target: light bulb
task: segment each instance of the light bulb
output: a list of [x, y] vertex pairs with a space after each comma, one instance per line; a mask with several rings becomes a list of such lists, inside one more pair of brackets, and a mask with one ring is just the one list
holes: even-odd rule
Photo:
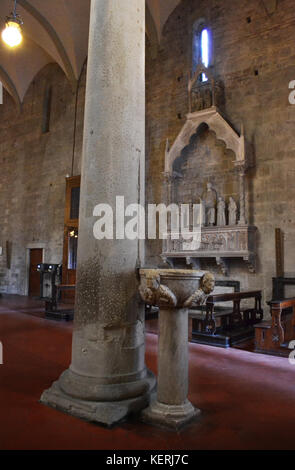
[[18, 22], [10, 20], [8, 20], [6, 24], [6, 28], [3, 30], [2, 34], [2, 38], [5, 43], [10, 47], [12, 48], [17, 46], [21, 44], [23, 38], [22, 35], [22, 31], [20, 26]]

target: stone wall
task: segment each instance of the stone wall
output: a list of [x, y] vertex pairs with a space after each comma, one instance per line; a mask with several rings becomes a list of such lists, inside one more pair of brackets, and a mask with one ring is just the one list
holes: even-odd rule
[[[263, 288], [266, 300], [271, 297], [271, 279], [275, 274], [275, 227], [283, 229], [285, 240], [285, 273], [295, 274], [295, 212], [294, 208], [295, 192], [295, 138], [294, 134], [295, 106], [289, 105], [289, 82], [295, 79], [295, 59], [294, 36], [295, 17], [293, 0], [278, 0], [276, 12], [268, 14], [263, 1], [251, 0], [241, 0], [237, 3], [230, 0], [183, 0], [170, 17], [166, 23], [157, 57], [153, 58], [149, 51], [147, 55], [147, 190], [147, 203], [160, 203], [162, 196], [162, 182], [161, 175], [164, 170], [164, 154], [167, 137], [172, 143], [183, 126], [188, 109], [187, 74], [191, 66], [192, 27], [195, 21], [203, 17], [212, 33], [213, 41], [213, 74], [223, 83], [225, 91], [225, 101], [222, 112], [238, 131], [243, 121], [247, 143], [253, 146], [255, 167], [249, 171], [247, 178], [247, 195], [249, 206], [249, 222], [258, 227], [258, 265], [256, 274], [250, 274], [240, 262], [233, 262], [229, 278], [241, 280], [242, 289]], [[148, 264], [158, 264], [162, 245], [155, 241], [147, 244]], [[224, 278], [213, 264], [205, 266], [215, 270], [218, 278]], [[204, 160], [210, 162], [204, 149], [199, 148], [198, 152], [203, 152]]]
[[[0, 292], [26, 294], [28, 282], [28, 248], [44, 247], [44, 262], [60, 263], [62, 259], [63, 236], [66, 177], [71, 175], [73, 165], [73, 175], [80, 174], [85, 86], [85, 69], [81, 77], [78, 91], [76, 133], [74, 147], [74, 129], [76, 96], [63, 73], [57, 65], [50, 64], [41, 71], [31, 85], [25, 97], [21, 112], [17, 114], [15, 104], [9, 95], [4, 91], [4, 104], [0, 106], [0, 244], [3, 248], [3, 253], [0, 257]], [[48, 133], [42, 133], [43, 105], [46, 88], [52, 86], [52, 99], [50, 121], [50, 129]], [[7, 242], [9, 247], [10, 263], [7, 264]]]

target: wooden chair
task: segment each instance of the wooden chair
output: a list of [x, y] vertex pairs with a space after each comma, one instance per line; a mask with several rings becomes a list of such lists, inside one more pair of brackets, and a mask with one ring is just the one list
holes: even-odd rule
[[291, 341], [295, 340], [295, 298], [289, 299], [269, 301], [271, 316], [271, 320], [263, 322], [255, 326], [255, 351], [257, 352], [281, 356], [288, 356], [293, 348], [289, 346]]

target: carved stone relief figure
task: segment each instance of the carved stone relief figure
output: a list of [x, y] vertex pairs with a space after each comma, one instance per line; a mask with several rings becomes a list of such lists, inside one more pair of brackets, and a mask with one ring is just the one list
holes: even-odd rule
[[229, 199], [228, 211], [229, 215], [229, 226], [232, 226], [237, 224], [237, 205], [235, 201], [231, 196]]
[[142, 300], [146, 303], [150, 305], [156, 305], [156, 306], [160, 304], [170, 306], [176, 306], [177, 300], [173, 292], [166, 286], [161, 284], [160, 275], [155, 272], [155, 270], [150, 270], [150, 274], [143, 278], [142, 278], [139, 290]]
[[226, 224], [225, 209], [226, 207], [224, 199], [221, 197], [218, 198], [217, 211], [217, 226], [225, 226]]
[[202, 278], [201, 280], [199, 289], [191, 296], [187, 300], [184, 305], [184, 307], [186, 307], [190, 308], [194, 306], [204, 305], [206, 303], [207, 297], [211, 294], [214, 289], [215, 285], [215, 280], [214, 276], [210, 273], [206, 272]]
[[211, 183], [207, 183], [207, 189], [203, 196], [203, 198], [205, 203], [206, 213], [206, 224], [209, 226], [214, 226], [216, 221], [216, 206], [217, 198], [215, 190], [213, 190], [212, 185]]

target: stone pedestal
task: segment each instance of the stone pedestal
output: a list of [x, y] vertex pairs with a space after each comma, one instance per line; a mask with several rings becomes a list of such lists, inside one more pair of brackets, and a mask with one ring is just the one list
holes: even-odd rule
[[[145, 93], [144, 69], [145, 33], [145, 0], [127, 0], [122, 9], [122, 0], [91, 0], [89, 49], [87, 79], [80, 206], [77, 282], [74, 329], [71, 366], [50, 389], [42, 393], [41, 402], [79, 417], [108, 425], [116, 423], [132, 412], [136, 412], [148, 405], [150, 393], [156, 383], [153, 375], [146, 370], [144, 359], [144, 310], [138, 294], [137, 266], [143, 263], [142, 245], [136, 240], [124, 240], [124, 225], [102, 240], [94, 237], [94, 228], [99, 211], [93, 211], [98, 204], [108, 204], [115, 214], [116, 196], [125, 196], [125, 206], [144, 201]], [[118, 215], [124, 222], [124, 207]]]
[[178, 429], [195, 417], [200, 411], [193, 406], [187, 399], [188, 391], [188, 309], [165, 309], [161, 308], [159, 312], [159, 336], [158, 359], [158, 381], [157, 400], [152, 403], [150, 407], [143, 411], [142, 416], [145, 421], [173, 428]]
[[156, 397], [149, 407], [142, 412], [142, 419], [146, 422], [171, 428], [177, 430], [201, 413], [187, 400], [188, 390], [188, 308], [194, 305], [200, 305], [212, 291], [214, 287], [214, 279], [211, 274], [193, 270], [154, 270], [140, 269], [141, 279], [140, 292], [143, 300], [151, 305], [159, 306], [159, 335], [158, 358], [158, 388]]

